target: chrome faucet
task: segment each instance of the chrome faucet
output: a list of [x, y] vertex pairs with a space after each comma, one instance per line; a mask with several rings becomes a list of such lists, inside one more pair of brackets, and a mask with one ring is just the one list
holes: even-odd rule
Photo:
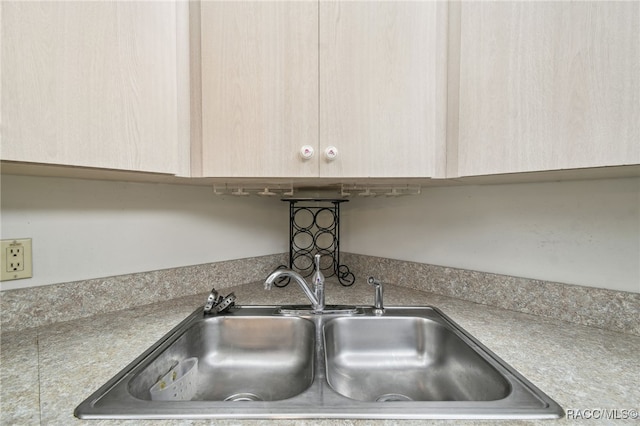
[[320, 269], [320, 255], [316, 254], [314, 257], [315, 263], [315, 271], [312, 278], [313, 291], [309, 286], [302, 276], [298, 273], [289, 269], [281, 269], [274, 272], [268, 276], [264, 283], [264, 287], [266, 290], [270, 290], [274, 281], [282, 277], [289, 277], [294, 279], [299, 285], [307, 297], [311, 302], [314, 312], [322, 312], [325, 307], [325, 302], [324, 283], [325, 279]]

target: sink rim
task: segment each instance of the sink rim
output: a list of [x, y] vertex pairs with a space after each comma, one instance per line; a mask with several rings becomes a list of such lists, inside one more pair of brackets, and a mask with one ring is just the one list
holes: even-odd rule
[[[142, 401], [125, 392], [117, 392], [118, 388], [127, 387], [127, 380], [145, 360], [165, 348], [179, 337], [191, 323], [203, 319], [202, 308], [197, 309], [82, 402], [74, 411], [76, 417], [83, 419], [263, 419], [287, 418], [308, 419], [314, 418], [339, 419], [554, 419], [564, 417], [564, 411], [557, 403], [463, 329], [438, 309], [432, 306], [388, 306], [383, 316], [415, 316], [432, 319], [444, 325], [469, 344], [489, 357], [512, 387], [512, 392], [504, 399], [493, 401], [428, 401], [368, 402], [351, 399], [336, 392], [328, 383], [325, 375], [324, 356], [323, 325], [330, 320], [346, 316], [337, 314], [333, 315], [293, 316], [277, 314], [278, 305], [246, 305], [234, 307], [232, 311], [222, 316], [271, 316], [311, 321], [315, 324], [316, 341], [313, 382], [307, 390], [292, 398], [276, 401], [227, 402], [223, 401]], [[363, 318], [376, 316], [372, 306], [360, 305], [364, 314], [357, 317]]]

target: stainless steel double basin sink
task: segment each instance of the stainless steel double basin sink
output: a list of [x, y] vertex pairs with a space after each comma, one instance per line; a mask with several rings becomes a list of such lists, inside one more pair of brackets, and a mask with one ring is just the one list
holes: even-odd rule
[[[271, 419], [296, 418], [431, 419], [471, 419], [560, 418], [563, 414], [561, 407], [438, 310], [431, 307], [389, 307], [381, 315], [368, 307], [359, 307], [346, 313], [316, 314], [300, 312], [295, 317], [282, 313], [291, 311], [272, 306], [240, 306], [223, 315], [212, 317], [204, 316], [201, 309], [197, 310], [76, 408], [75, 415], [83, 419], [260, 418]], [[150, 389], [179, 362], [194, 357], [198, 359], [197, 370], [192, 371], [193, 393], [188, 400], [159, 401], [152, 399]]]

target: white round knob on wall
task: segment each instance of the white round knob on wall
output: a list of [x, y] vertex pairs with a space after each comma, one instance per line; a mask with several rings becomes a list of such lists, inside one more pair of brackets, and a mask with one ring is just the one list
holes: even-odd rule
[[336, 159], [338, 155], [338, 150], [335, 146], [330, 146], [325, 149], [324, 155], [326, 160], [328, 161], [332, 161]]
[[307, 160], [311, 159], [314, 155], [314, 149], [312, 146], [308, 145], [303, 145], [305, 146], [302, 146], [299, 153], [301, 157], [303, 160]]

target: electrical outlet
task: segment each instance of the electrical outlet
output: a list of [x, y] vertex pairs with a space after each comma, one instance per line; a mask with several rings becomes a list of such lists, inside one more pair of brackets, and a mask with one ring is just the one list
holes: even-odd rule
[[0, 258], [1, 260], [0, 271], [0, 281], [6, 281], [32, 277], [32, 252], [31, 247], [32, 243], [32, 239], [17, 239], [13, 240], [1, 240]]

